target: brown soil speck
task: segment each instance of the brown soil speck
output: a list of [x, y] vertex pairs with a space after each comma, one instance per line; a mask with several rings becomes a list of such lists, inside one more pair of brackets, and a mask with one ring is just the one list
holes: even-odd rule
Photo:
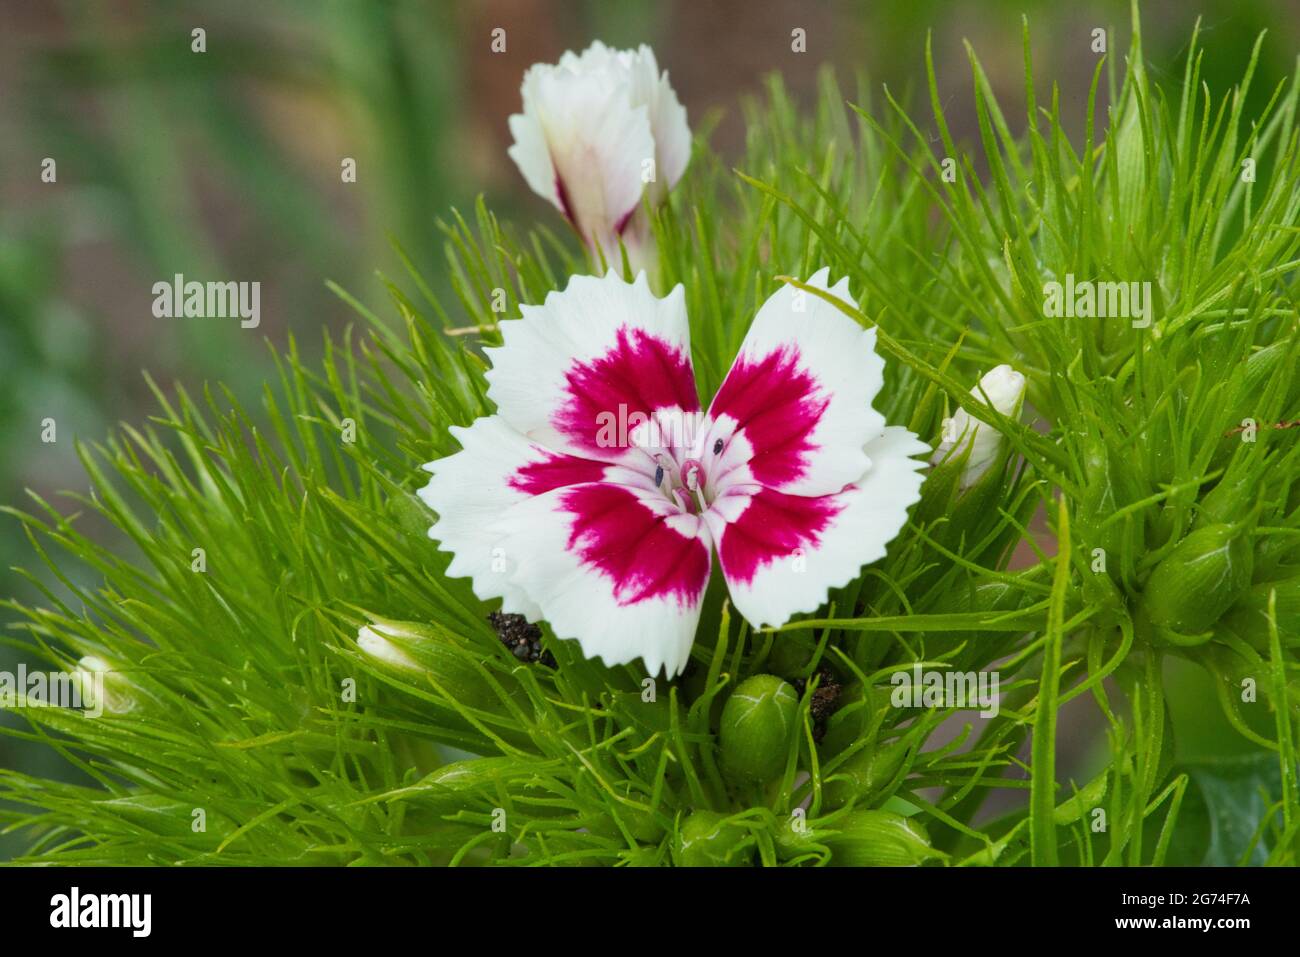
[[557, 668], [557, 663], [549, 650], [543, 650], [541, 643], [542, 635], [541, 629], [537, 625], [527, 622], [523, 615], [497, 612], [492, 612], [487, 617], [502, 642], [518, 660], [530, 663], [539, 663], [550, 668]]

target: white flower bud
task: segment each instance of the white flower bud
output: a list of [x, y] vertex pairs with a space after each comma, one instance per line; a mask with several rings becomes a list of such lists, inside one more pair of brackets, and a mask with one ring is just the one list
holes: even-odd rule
[[93, 716], [105, 711], [115, 714], [125, 714], [135, 709], [137, 701], [132, 692], [132, 685], [126, 678], [116, 671], [101, 657], [90, 655], [80, 659], [71, 677], [78, 687], [84, 707]]
[[[941, 441], [931, 460], [935, 465], [950, 458], [959, 458], [968, 447], [970, 451], [960, 482], [960, 487], [964, 489], [974, 485], [987, 471], [998, 457], [1003, 436], [997, 429], [972, 417], [963, 409], [958, 409], [954, 415], [943, 422]], [[971, 390], [972, 397], [986, 405], [985, 394], [995, 410], [1010, 418], [1018, 417], [1023, 401], [1026, 384], [1025, 376], [1004, 364], [996, 367], [982, 377], [978, 386]]]
[[522, 85], [523, 112], [509, 117], [509, 127], [515, 141], [508, 151], [531, 188], [554, 205], [571, 223], [594, 254], [602, 252], [609, 267], [620, 268], [619, 239], [623, 241], [634, 269], [653, 266], [649, 229], [639, 209], [644, 192], [653, 203], [660, 203], [685, 170], [690, 156], [690, 134], [685, 112], [649, 46], [632, 51], [615, 51], [597, 41], [579, 56], [567, 51], [555, 65], [535, 64], [525, 74]]
[[389, 625], [384, 625], [382, 634], [375, 626], [365, 625], [359, 631], [357, 637], [358, 647], [368, 656], [390, 666], [408, 670], [421, 670], [421, 666], [405, 652], [388, 639], [388, 635], [403, 638], [418, 638], [417, 634]]

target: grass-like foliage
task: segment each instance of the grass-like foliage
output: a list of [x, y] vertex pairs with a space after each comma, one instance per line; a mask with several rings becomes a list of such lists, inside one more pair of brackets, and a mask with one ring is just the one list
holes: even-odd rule
[[[876, 326], [889, 368], [879, 410], [932, 442], [957, 405], [1005, 433], [1003, 458], [974, 488], [959, 491], [960, 461], [936, 467], [889, 556], [837, 593], [819, 616], [756, 634], [729, 610], [722, 587], [710, 591], [687, 675], [649, 688], [639, 665], [608, 669], [546, 631], [542, 662], [520, 662], [501, 641], [466, 580], [448, 579], [419, 499], [420, 465], [457, 449], [447, 430], [489, 412], [479, 344], [499, 342], [496, 324], [596, 266], [571, 236], [501, 224], [484, 205], [443, 225], [454, 301], [440, 301], [415, 271], [388, 284], [398, 323], [351, 299], [363, 322], [309, 366], [291, 345], [256, 412], [223, 391], [157, 390], [158, 415], [81, 452], [91, 492], [74, 500], [130, 537], [132, 555], [87, 538], [75, 517], [37, 498], [30, 512], [12, 511], [49, 573], [27, 575], [45, 596], [39, 606], [11, 603], [17, 644], [61, 670], [90, 654], [107, 661], [116, 707], [93, 719], [74, 709], [23, 708], [20, 735], [57, 750], [91, 780], [73, 785], [0, 770], [0, 820], [31, 835], [27, 862], [122, 864], [740, 863], [1159, 864], [1221, 859], [1296, 865], [1300, 842], [1295, 726], [1300, 696], [1300, 463], [1295, 272], [1300, 263], [1300, 75], [1274, 93], [1263, 116], [1242, 115], [1253, 63], [1232, 91], [1205, 88], [1195, 36], [1181, 85], [1160, 86], [1144, 71], [1137, 17], [1128, 58], [1098, 57], [1082, 143], [1061, 129], [1058, 91], [1034, 84], [1026, 39], [1024, 134], [1014, 134], [972, 51], [978, 144], [952, 141], [927, 51], [928, 95], [907, 106], [864, 86], [848, 95], [828, 75], [816, 105], [794, 105], [775, 78], [763, 99], [747, 104], [748, 148], [734, 170], [700, 138], [688, 173], [655, 220], [662, 288], [684, 284], [702, 395], [717, 388], [759, 304], [779, 286], [825, 267], [851, 280], [858, 321]], [[1177, 655], [1213, 672], [1223, 712], [1260, 755], [1232, 768], [1176, 765], [1161, 664]], [[778, 770], [763, 784], [740, 784], [725, 765], [718, 734], [732, 689], [754, 674], [777, 674], [798, 689], [797, 720], [775, 728]], [[1001, 674], [1002, 709], [986, 722], [954, 709], [893, 707], [890, 675], [913, 666]], [[1151, 283], [1152, 322], [1045, 315], [1044, 288], [1075, 280]], [[1058, 714], [1079, 697], [1103, 715], [1109, 759], [1091, 781], [1066, 781], [1056, 765]], [[980, 373], [1004, 361], [1027, 375], [1032, 422], [1014, 423], [968, 395]], [[357, 629], [376, 620], [420, 623], [400, 645], [421, 667], [393, 668], [358, 651]], [[1247, 796], [1231, 812], [1246, 841], [1225, 845], [1215, 823], [1230, 784]], [[1012, 551], [1029, 540], [1038, 562], [1009, 571]], [[993, 791], [1014, 792], [1001, 818], [982, 809]], [[840, 690], [832, 714], [820, 709], [831, 684]], [[1029, 535], [1036, 512], [1049, 531]]]

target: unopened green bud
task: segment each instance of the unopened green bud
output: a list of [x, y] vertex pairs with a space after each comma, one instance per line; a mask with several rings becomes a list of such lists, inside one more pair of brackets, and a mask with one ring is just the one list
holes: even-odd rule
[[677, 835], [673, 850], [675, 862], [680, 866], [701, 867], [742, 866], [748, 864], [753, 842], [750, 832], [721, 813], [707, 810], [696, 810], [682, 823]]
[[756, 675], [741, 683], [728, 698], [723, 710], [719, 732], [719, 743], [724, 769], [733, 780], [746, 783], [764, 783], [777, 777], [784, 771], [798, 710], [798, 697], [792, 685], [773, 675]]
[[801, 807], [792, 814], [779, 821], [773, 833], [773, 841], [777, 856], [784, 861], [807, 853], [811, 850], [817, 836], [807, 820], [805, 810]]
[[[1016, 583], [1005, 581], [988, 581], [972, 585], [961, 581], [941, 594], [927, 611], [936, 614], [954, 614], [975, 612], [996, 613], [1013, 611], [1019, 608], [1023, 601], [1025, 589]], [[1018, 640], [1018, 634], [1009, 631], [989, 630], [974, 632], [927, 632], [926, 637], [926, 648], [939, 653], [954, 651], [962, 644], [966, 647], [951, 660], [953, 667], [959, 669], [998, 657], [1002, 648], [1010, 646]]]
[[[606, 803], [608, 807], [593, 815], [590, 832], [618, 840], [623, 837], [625, 828], [638, 842], [651, 845], [658, 844], [664, 834], [664, 826], [650, 807], [652, 796], [635, 788], [625, 779], [616, 779], [603, 783], [592, 780], [592, 775], [582, 775], [577, 779], [578, 790], [586, 800]], [[618, 797], [612, 797], [605, 792], [606, 785]]]
[[932, 848], [925, 832], [919, 823], [895, 813], [882, 810], [854, 810], [835, 822], [834, 831], [819, 831], [820, 840], [832, 851], [832, 864], [836, 866], [917, 866], [928, 860], [942, 858], [942, 853]]
[[[1300, 575], [1300, 565], [1296, 564], [1300, 557], [1300, 542], [1293, 537], [1281, 534], [1268, 534], [1257, 537], [1255, 544], [1255, 579], [1260, 581], [1288, 579]], [[1294, 514], [1300, 507], [1299, 501], [1295, 508], [1291, 508], [1289, 514]]]
[[962, 490], [960, 484], [964, 471], [964, 463], [958, 454], [933, 466], [922, 487], [920, 499], [914, 508], [914, 520], [919, 526], [928, 527], [940, 519], [947, 519], [951, 514]]
[[1198, 528], [1216, 524], [1230, 524], [1239, 521], [1249, 513], [1257, 497], [1259, 471], [1252, 468], [1237, 468], [1217, 483], [1200, 502], [1196, 524]]
[[[960, 582], [945, 592], [936, 600], [932, 609], [933, 613], [951, 614], [971, 612], [1002, 612], [1014, 610], [1020, 606], [1023, 589], [1010, 582], [1000, 580], [981, 582], [972, 586]], [[981, 637], [987, 633], [976, 633]], [[979, 639], [968, 639], [975, 642]]]
[[496, 810], [512, 801], [545, 798], [546, 794], [538, 784], [539, 770], [537, 762], [509, 756], [488, 756], [452, 762], [435, 769], [415, 783], [386, 792], [374, 799], [404, 808], [406, 825], [418, 831], [435, 846], [456, 847], [482, 833], [483, 825], [465, 814], [483, 815], [500, 813]]
[[1178, 645], [1201, 644], [1212, 636], [1214, 625], [1250, 584], [1253, 568], [1253, 558], [1249, 540], [1241, 526], [1219, 523], [1190, 532], [1156, 567], [1147, 581], [1141, 600], [1140, 612], [1145, 622], [1150, 625], [1156, 638]]
[[[1244, 370], [1241, 375], [1232, 413], [1229, 422], [1234, 426], [1244, 418], [1258, 415], [1258, 403], [1269, 388], [1270, 382], [1290, 353], [1291, 343], [1283, 339], [1255, 352], [1244, 363]], [[1300, 379], [1283, 369], [1282, 374], [1286, 375], [1288, 382], [1283, 400], [1285, 413], [1292, 408], [1300, 393]]]
[[149, 833], [170, 839], [180, 839], [196, 843], [219, 843], [237, 830], [234, 822], [213, 808], [196, 806], [193, 800], [182, 800], [145, 792], [138, 792], [119, 797], [107, 798], [93, 803], [98, 813], [110, 813], [116, 818], [144, 828]]
[[[423, 623], [375, 619], [372, 624], [361, 627], [357, 636], [357, 646], [365, 655], [416, 684], [427, 682], [441, 688], [448, 698], [473, 708], [499, 710], [500, 698], [481, 672], [470, 654], [455, 645], [451, 639], [434, 626]], [[505, 674], [497, 678], [510, 692], [516, 688]]]
[[496, 789], [499, 785], [512, 779], [535, 774], [535, 770], [526, 763], [509, 756], [487, 756], [467, 759], [448, 763], [434, 770], [424, 777], [417, 788], [443, 789], [464, 792], [482, 788]]
[[[1098, 436], [1089, 435], [1082, 439], [1084, 488], [1081, 503], [1075, 514], [1080, 544], [1087, 553], [1099, 548], [1109, 555], [1118, 556], [1127, 545], [1132, 535], [1131, 523], [1121, 520], [1110, 521], [1119, 510], [1143, 497], [1145, 493], [1141, 469], [1131, 456], [1110, 447]], [[1116, 573], [1113, 569], [1108, 573], [1114, 577]]]
[[1094, 626], [1104, 628], [1114, 627], [1125, 613], [1125, 597], [1108, 572], [1091, 571], [1082, 578], [1082, 595], [1086, 602], [1097, 607], [1098, 611], [1094, 621]]
[[825, 801], [829, 808], [838, 808], [852, 799], [868, 802], [893, 780], [902, 766], [909, 752], [911, 745], [909, 740], [905, 738], [881, 746], [864, 748], [855, 753], [829, 775], [825, 788]]
[[494, 801], [498, 800], [502, 792], [513, 792], [522, 783], [535, 777], [537, 772], [533, 763], [508, 756], [488, 756], [455, 761], [433, 770], [416, 783], [389, 795], [439, 814], [450, 814], [467, 808], [478, 798], [487, 797]]
[[1235, 452], [1242, 448], [1243, 440], [1242, 426], [1246, 419], [1253, 419], [1263, 427], [1267, 424], [1258, 421], [1269, 411], [1261, 407], [1261, 403], [1268, 394], [1276, 375], [1286, 376], [1280, 415], [1291, 416], [1300, 400], [1300, 377], [1293, 375], [1292, 362], [1288, 362], [1291, 345], [1290, 340], [1282, 340], [1255, 352], [1240, 366], [1241, 372], [1234, 376], [1238, 383], [1236, 392], [1228, 401], [1229, 412], [1223, 421], [1230, 431], [1219, 439], [1210, 463], [1213, 468], [1220, 467], [1230, 460]]
[[1256, 654], [1242, 654], [1226, 645], [1215, 642], [1206, 646], [1198, 655], [1198, 661], [1220, 681], [1227, 685], [1229, 698], [1239, 695], [1246, 680], [1255, 682], [1257, 687], [1267, 687], [1269, 665]]
[[1254, 648], [1266, 653], [1269, 646], [1269, 610], [1270, 594], [1276, 592], [1274, 611], [1280, 641], [1284, 647], [1300, 644], [1300, 577], [1292, 577], [1281, 580], [1261, 582], [1254, 585], [1229, 609], [1222, 622], [1225, 627]]

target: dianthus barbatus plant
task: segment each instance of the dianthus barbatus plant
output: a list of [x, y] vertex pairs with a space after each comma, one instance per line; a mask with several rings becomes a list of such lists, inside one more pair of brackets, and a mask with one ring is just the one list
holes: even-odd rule
[[[368, 325], [309, 366], [291, 345], [257, 415], [221, 392], [158, 391], [159, 417], [81, 451], [94, 493], [77, 500], [131, 537], [136, 557], [97, 543], [47, 502], [15, 516], [58, 582], [29, 573], [46, 601], [6, 606], [19, 617], [16, 642], [54, 668], [101, 680], [103, 710], [21, 707], [26, 729], [5, 731], [58, 749], [83, 775], [77, 784], [0, 771], [0, 816], [31, 840], [24, 861], [115, 864], [736, 864], [1297, 863], [1297, 673], [1300, 644], [1300, 470], [1295, 271], [1300, 259], [1299, 77], [1275, 92], [1261, 116], [1242, 115], [1253, 63], [1236, 90], [1203, 92], [1195, 35], [1180, 86], [1147, 78], [1136, 17], [1124, 78], [1100, 57], [1082, 134], [1063, 130], [1055, 96], [1042, 108], [1026, 54], [1026, 124], [1015, 136], [973, 54], [979, 160], [951, 138], [927, 50], [930, 120], [859, 88], [849, 105], [828, 75], [814, 109], [793, 106], [775, 77], [764, 101], [747, 103], [748, 144], [733, 173], [702, 140], [674, 189], [637, 192], [655, 252], [651, 278], [546, 228], [505, 227], [485, 207], [445, 224], [454, 309], [416, 272], [391, 288], [397, 327], [340, 291]], [[802, 294], [808, 313], [871, 343], [881, 384], [855, 398], [860, 433], [824, 448], [851, 452], [839, 492], [866, 476], [876, 428], [915, 434], [891, 461], [925, 464], [919, 500], [896, 502], [907, 518], [843, 560], [804, 597], [741, 594], [727, 569], [726, 528], [709, 540], [726, 573], [702, 581], [692, 627], [632, 634], [606, 604], [617, 584], [569, 610], [542, 573], [590, 541], [552, 525], [540, 551], [515, 551], [509, 513], [531, 503], [487, 503], [481, 541], [456, 542], [456, 504], [477, 477], [502, 495], [530, 464], [575, 451], [540, 441], [553, 419], [554, 368], [510, 365], [519, 339], [594, 289], [639, 299], [595, 318], [583, 335], [614, 335], [620, 321], [666, 308], [694, 381], [679, 406], [724, 393], [770, 302]], [[1254, 752], [1231, 768], [1183, 760], [1175, 748], [1163, 666], [1177, 657], [1212, 673], [1220, 707]], [[643, 462], [628, 479], [684, 528], [708, 513], [713, 447], [699, 432]], [[1074, 782], [1057, 767], [1058, 717], [1087, 713], [1100, 722], [1100, 771]], [[982, 718], [969, 696], [900, 695], [899, 674], [999, 675], [1000, 695]], [[462, 464], [474, 475], [420, 498], [432, 462], [437, 483]], [[1098, 129], [1094, 103], [1108, 75], [1109, 120]], [[1231, 812], [1241, 841], [1216, 824]], [[476, 435], [499, 432], [475, 459]]]

